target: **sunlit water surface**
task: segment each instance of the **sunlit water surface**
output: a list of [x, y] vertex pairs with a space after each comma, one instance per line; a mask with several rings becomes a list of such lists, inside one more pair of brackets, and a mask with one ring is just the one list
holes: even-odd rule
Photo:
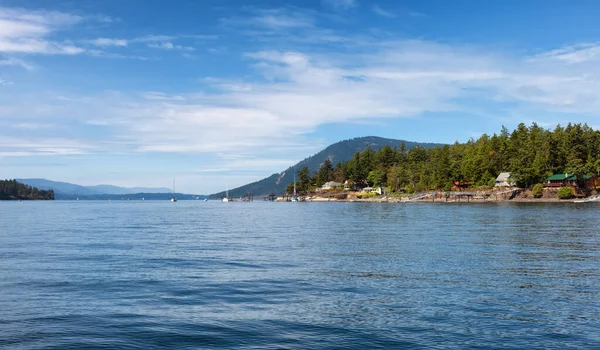
[[454, 348], [459, 349], [600, 348], [600, 204], [497, 204], [279, 203], [252, 203], [127, 201], [0, 202], [0, 349], [150, 349], [161, 348], [198, 349], [303, 349]]

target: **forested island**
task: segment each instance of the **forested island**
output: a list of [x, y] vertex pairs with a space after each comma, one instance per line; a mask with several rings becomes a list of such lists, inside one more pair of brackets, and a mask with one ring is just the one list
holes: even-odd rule
[[[498, 134], [488, 135], [484, 134], [478, 140], [472, 139], [465, 143], [458, 143], [430, 148], [416, 147], [406, 151], [404, 144], [398, 148], [384, 147], [377, 151], [369, 149], [355, 153], [350, 161], [334, 165], [328, 160], [324, 161], [319, 170], [311, 174], [306, 166], [298, 172], [296, 187], [298, 192], [304, 194], [312, 192], [329, 181], [344, 183], [354, 189], [369, 186], [386, 186], [388, 192], [413, 193], [432, 190], [441, 191], [449, 191], [457, 184], [466, 187], [493, 187], [499, 173], [509, 172], [512, 184], [522, 188], [531, 188], [538, 184], [544, 183], [548, 177], [557, 174], [568, 174], [585, 186], [583, 181], [591, 175], [597, 175], [600, 168], [600, 131], [594, 130], [586, 124], [569, 124], [565, 127], [559, 125], [552, 130], [542, 128], [535, 123], [528, 127], [523, 123], [510, 133], [504, 126]], [[293, 190], [293, 183], [285, 191], [290, 194]]]
[[26, 185], [15, 180], [0, 180], [0, 200], [54, 200], [54, 190], [39, 190], [38, 188]]

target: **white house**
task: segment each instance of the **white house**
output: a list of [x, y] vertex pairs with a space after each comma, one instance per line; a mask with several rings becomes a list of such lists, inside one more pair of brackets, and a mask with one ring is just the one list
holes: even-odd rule
[[327, 190], [334, 189], [334, 188], [342, 186], [342, 183], [337, 182], [333, 181], [329, 181], [331, 182], [327, 182], [319, 189], [322, 190]]
[[512, 186], [511, 175], [511, 173], [507, 172], [503, 172], [499, 174], [499, 175], [496, 179], [495, 186], [498, 187], [508, 187]]
[[384, 192], [383, 191], [381, 187], [372, 188], [374, 187], [366, 187], [362, 189], [361, 192], [366, 193], [375, 193], [380, 195]]

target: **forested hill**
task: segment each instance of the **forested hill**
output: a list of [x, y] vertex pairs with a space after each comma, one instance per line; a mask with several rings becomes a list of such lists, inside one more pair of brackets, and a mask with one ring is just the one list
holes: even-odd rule
[[[307, 167], [311, 174], [319, 169], [325, 160], [330, 160], [334, 165], [340, 162], [345, 162], [351, 159], [356, 152], [360, 152], [368, 148], [376, 151], [386, 146], [393, 148], [400, 148], [404, 142], [405, 149], [411, 149], [417, 146], [424, 148], [430, 148], [442, 145], [441, 144], [429, 143], [423, 143], [369, 136], [341, 141], [331, 145], [314, 155], [305, 159], [298, 163], [279, 173], [274, 174], [267, 178], [229, 191], [230, 197], [237, 197], [244, 196], [251, 192], [255, 196], [266, 195], [271, 193], [280, 194], [284, 192], [287, 186], [293, 182], [293, 174], [297, 172], [304, 167]], [[211, 198], [221, 198], [225, 193], [221, 192], [216, 194], [211, 195]]]
[[46, 191], [20, 183], [15, 180], [0, 180], [0, 200], [54, 200], [54, 192], [51, 190]]
[[555, 174], [572, 174], [582, 181], [586, 175], [596, 175], [600, 170], [600, 131], [595, 130], [584, 124], [569, 124], [565, 127], [559, 125], [552, 130], [542, 128], [535, 124], [528, 126], [521, 124], [511, 132], [504, 127], [499, 133], [490, 136], [485, 134], [476, 140], [426, 149], [422, 148], [415, 148], [405, 151], [385, 147], [378, 151], [368, 149], [355, 155], [347, 162], [334, 166], [326, 163], [313, 177], [304, 169], [299, 172], [297, 189], [301, 193], [308, 193], [327, 181], [348, 179], [360, 186], [386, 186], [391, 192], [406, 192], [411, 193], [430, 190], [450, 190], [455, 181], [467, 182], [470, 187], [485, 186], [494, 186], [496, 177], [502, 172], [510, 172], [513, 183], [522, 188], [527, 188], [544, 182], [546, 178]]

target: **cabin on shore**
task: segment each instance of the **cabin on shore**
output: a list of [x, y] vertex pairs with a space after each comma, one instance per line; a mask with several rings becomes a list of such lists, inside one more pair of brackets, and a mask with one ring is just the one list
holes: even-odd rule
[[454, 185], [452, 186], [451, 191], [458, 192], [466, 190], [471, 184], [471, 182], [467, 181], [454, 181]]
[[600, 188], [600, 180], [598, 176], [594, 175], [585, 175], [583, 178], [585, 182], [585, 187], [583, 188], [580, 187], [577, 181], [577, 176], [573, 174], [564, 173], [566, 174], [556, 174], [551, 176], [547, 178], [545, 183], [543, 184], [544, 188], [552, 188], [569, 187], [573, 188], [576, 197], [586, 197], [585, 188], [592, 189], [596, 189]]
[[510, 187], [512, 186], [511, 173], [509, 172], [501, 172], [496, 179], [495, 183], [495, 187]]
[[[577, 181], [577, 176], [573, 174], [564, 173], [566, 174], [555, 174], [547, 178], [543, 186], [547, 188], [564, 187], [572, 187], [576, 188], [579, 187]], [[587, 186], [594, 188], [600, 186], [600, 179], [595, 175], [585, 175], [584, 180]]]
[[342, 186], [342, 183], [337, 182], [333, 181], [328, 181], [330, 182], [326, 182], [323, 186], [318, 189], [320, 191], [325, 191], [334, 189], [338, 187]]
[[370, 187], [366, 187], [361, 190], [362, 193], [374, 193], [380, 195], [383, 193], [383, 189], [380, 187], [374, 187], [376, 188]]
[[343, 189], [346, 191], [354, 190], [356, 188], [356, 184], [351, 180], [345, 180], [345, 182], [343, 184]]

